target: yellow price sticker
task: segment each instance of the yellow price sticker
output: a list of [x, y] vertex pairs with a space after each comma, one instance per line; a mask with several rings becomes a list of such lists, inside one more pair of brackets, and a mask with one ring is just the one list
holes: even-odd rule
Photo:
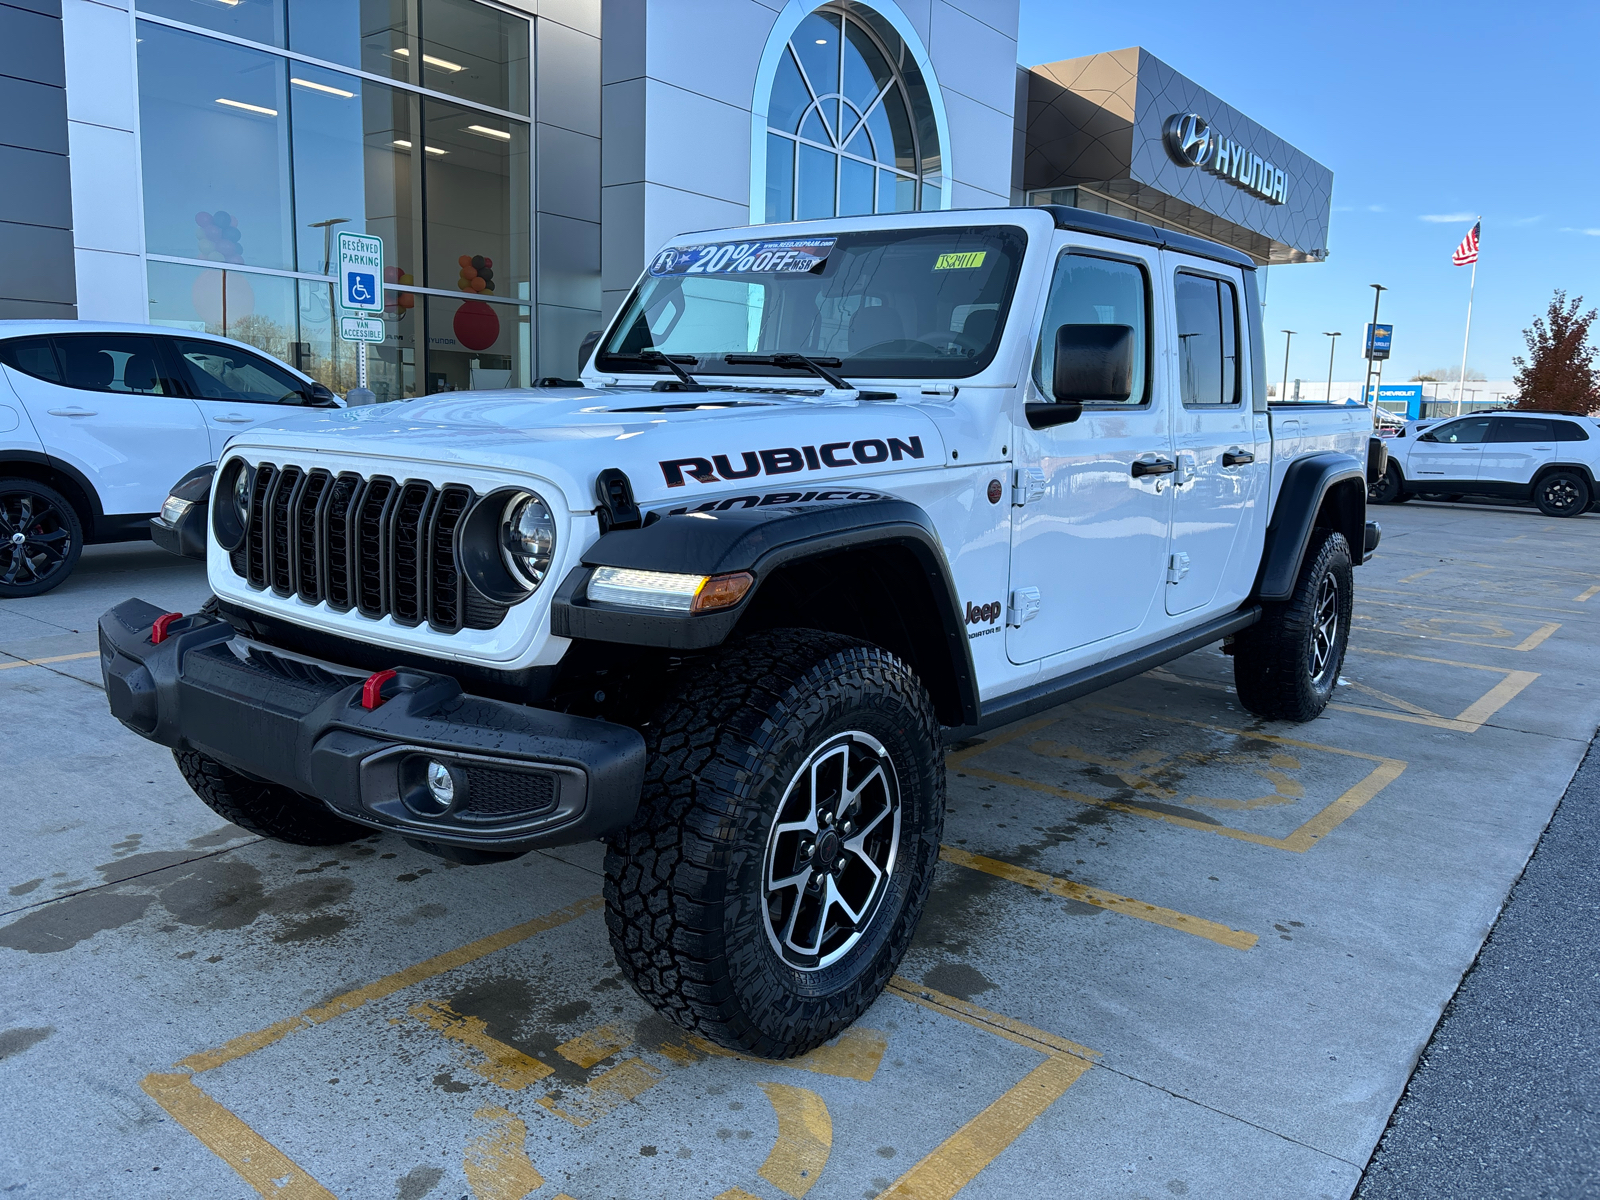
[[976, 252], [944, 253], [939, 255], [934, 265], [933, 270], [970, 269], [980, 267], [986, 259], [986, 251], [974, 251]]

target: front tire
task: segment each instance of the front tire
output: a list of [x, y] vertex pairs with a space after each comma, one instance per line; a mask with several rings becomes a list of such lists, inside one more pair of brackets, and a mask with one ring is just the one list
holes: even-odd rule
[[1580, 515], [1588, 510], [1593, 499], [1588, 481], [1581, 473], [1571, 470], [1556, 470], [1542, 477], [1534, 488], [1534, 500], [1541, 513], [1550, 517], [1570, 517]]
[[730, 1049], [770, 1058], [801, 1055], [845, 1029], [878, 997], [910, 943], [931, 885], [943, 828], [945, 781], [937, 718], [925, 689], [907, 666], [884, 650], [838, 635], [799, 629], [761, 633], [703, 663], [645, 727], [649, 756], [639, 814], [610, 847], [605, 860], [607, 921], [616, 962], [641, 996], [676, 1023]]
[[1374, 503], [1386, 504], [1402, 502], [1410, 498], [1404, 491], [1402, 478], [1397, 466], [1391, 462], [1387, 467], [1384, 475], [1377, 481], [1369, 485], [1369, 502]]
[[1320, 716], [1334, 693], [1346, 652], [1353, 608], [1353, 575], [1351, 550], [1343, 534], [1319, 528], [1308, 547], [1293, 594], [1287, 602], [1264, 604], [1261, 621], [1235, 636], [1234, 667], [1237, 695], [1248, 710], [1265, 718], [1305, 722]]
[[181, 773], [200, 799], [225, 820], [258, 835], [293, 844], [311, 846], [328, 846], [346, 843], [368, 835], [370, 830], [334, 815], [319, 802], [281, 785], [254, 779], [233, 770], [206, 755], [190, 750], [172, 751]]

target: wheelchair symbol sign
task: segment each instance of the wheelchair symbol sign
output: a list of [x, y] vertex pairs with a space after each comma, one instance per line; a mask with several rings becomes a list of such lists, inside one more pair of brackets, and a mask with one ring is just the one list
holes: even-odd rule
[[382, 312], [384, 307], [382, 280], [384, 276], [382, 239], [374, 236], [343, 232], [338, 235], [338, 258], [340, 307], [359, 312]]

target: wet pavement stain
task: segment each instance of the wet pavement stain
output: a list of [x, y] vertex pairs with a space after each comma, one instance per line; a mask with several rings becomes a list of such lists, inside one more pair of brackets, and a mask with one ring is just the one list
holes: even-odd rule
[[219, 848], [235, 840], [253, 837], [249, 832], [237, 826], [229, 824], [207, 833], [188, 840], [186, 844], [191, 849]]
[[9, 887], [7, 892], [13, 896], [19, 896], [29, 894], [46, 881], [42, 876], [29, 881]]
[[99, 932], [120, 928], [142, 917], [154, 898], [148, 894], [92, 892], [75, 896], [32, 912], [0, 930], [0, 946], [35, 954], [62, 952]]
[[0, 1031], [0, 1062], [22, 1053], [55, 1033], [55, 1026], [46, 1027], [19, 1027]]
[[[970, 965], [958, 962], [944, 962], [927, 972], [923, 981], [928, 987], [969, 1002], [984, 992], [997, 990], [998, 986]], [[885, 1157], [892, 1157], [894, 1151], [890, 1151]]]
[[420, 1200], [434, 1190], [445, 1173], [437, 1167], [425, 1164], [417, 1166], [396, 1181], [396, 1200]]

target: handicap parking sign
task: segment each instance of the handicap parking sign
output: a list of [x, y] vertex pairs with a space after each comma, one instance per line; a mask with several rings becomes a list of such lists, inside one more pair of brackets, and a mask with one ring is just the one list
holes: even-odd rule
[[338, 236], [338, 265], [340, 285], [339, 295], [341, 308], [361, 312], [381, 312], [384, 307], [383, 289], [380, 281], [383, 277], [383, 242], [378, 236], [341, 232]]

